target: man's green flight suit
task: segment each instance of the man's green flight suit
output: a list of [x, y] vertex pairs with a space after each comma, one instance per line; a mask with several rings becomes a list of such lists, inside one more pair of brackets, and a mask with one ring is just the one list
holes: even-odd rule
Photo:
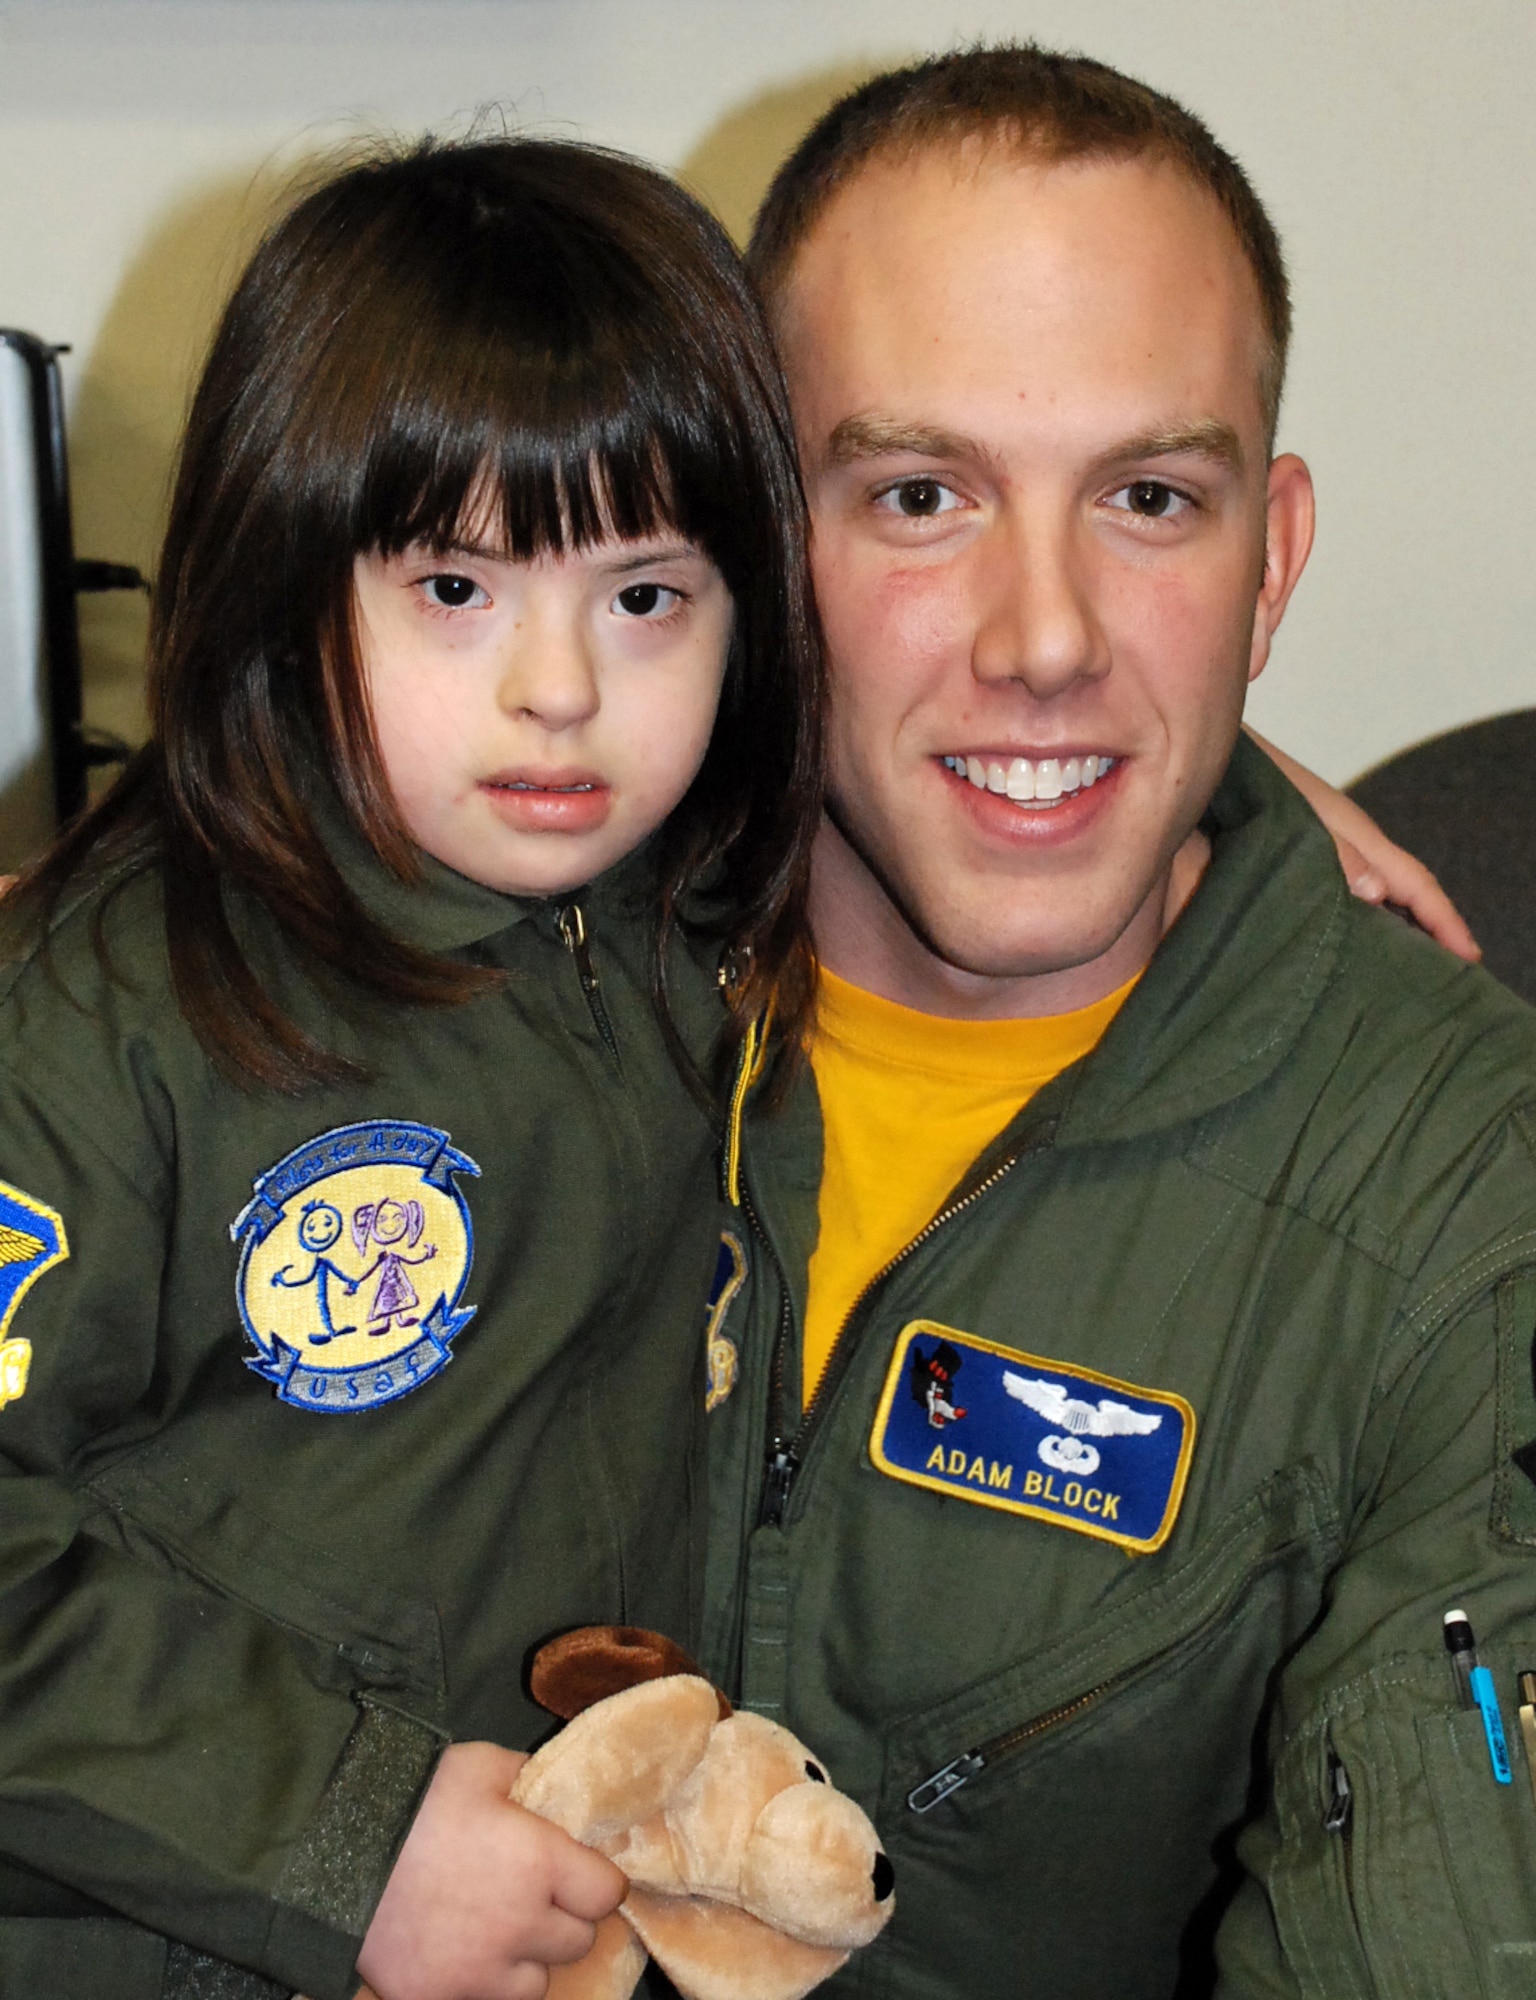
[[[749, 1274], [719, 1333], [739, 1349], [739, 1384], [714, 1415], [709, 1660], [747, 1706], [785, 1719], [874, 1817], [897, 1870], [895, 1922], [827, 1990], [897, 2000], [1158, 2000], [1185, 1994], [1456, 2000], [1536, 1992], [1536, 1800], [1515, 1734], [1517, 1673], [1536, 1660], [1536, 1160], [1536, 1018], [1487, 978], [1347, 894], [1325, 835], [1266, 761], [1244, 743], [1211, 810], [1214, 856], [1203, 883], [1096, 1051], [1041, 1092], [969, 1172], [936, 1221], [856, 1304], [809, 1412], [800, 1414], [799, 1336], [821, 1158], [814, 1090], [749, 1131], [740, 1228]], [[1512, 1732], [1513, 1783], [1496, 1782], [1479, 1714], [1458, 1707], [1440, 1633], [1450, 1607], [1469, 1612]], [[928, 1364], [945, 1367], [942, 1398], [923, 1388]]]

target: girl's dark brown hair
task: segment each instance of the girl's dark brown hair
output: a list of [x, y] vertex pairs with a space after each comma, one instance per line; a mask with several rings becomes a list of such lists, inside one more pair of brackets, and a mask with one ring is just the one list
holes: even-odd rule
[[470, 517], [520, 559], [581, 548], [605, 537], [679, 532], [708, 553], [730, 589], [736, 613], [717, 727], [691, 790], [656, 837], [659, 998], [665, 942], [691, 892], [703, 886], [740, 974], [730, 993], [736, 1035], [769, 1004], [791, 1044], [802, 1035], [815, 988], [804, 911], [809, 850], [819, 808], [821, 660], [806, 563], [804, 510], [783, 386], [761, 317], [724, 230], [668, 178], [620, 155], [566, 143], [505, 139], [418, 146], [354, 164], [308, 194], [267, 235], [227, 306], [189, 417], [157, 585], [148, 671], [152, 736], [108, 798], [63, 837], [7, 900], [8, 929], [45, 922], [67, 885], [137, 861], [162, 872], [171, 969], [181, 1010], [221, 1068], [249, 1081], [289, 1090], [350, 1071], [282, 1014], [256, 978], [231, 924], [230, 891], [256, 897], [312, 972], [409, 1003], [465, 999], [495, 975], [411, 949], [381, 928], [343, 882], [312, 818], [317, 770], [402, 880], [418, 872], [417, 856], [394, 808], [373, 733], [351, 616], [355, 557], [421, 542], [447, 550]]

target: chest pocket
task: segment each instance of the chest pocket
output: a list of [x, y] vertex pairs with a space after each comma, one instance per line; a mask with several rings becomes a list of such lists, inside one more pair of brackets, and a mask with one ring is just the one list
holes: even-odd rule
[[187, 1493], [201, 1482], [160, 1478], [154, 1465], [136, 1456], [95, 1477], [90, 1489], [107, 1511], [107, 1523], [125, 1548], [140, 1559], [185, 1576], [267, 1618], [315, 1645], [315, 1680], [349, 1693], [361, 1686], [404, 1696], [423, 1721], [442, 1726], [446, 1707], [446, 1676], [440, 1627], [434, 1606], [381, 1590], [336, 1553], [299, 1539], [225, 1495], [211, 1499], [200, 1514], [189, 1507]]
[[[1321, 1479], [1306, 1465], [1279, 1473], [1228, 1516], [1181, 1564], [1110, 1600], [1090, 1624], [890, 1731], [878, 1821], [899, 1880], [901, 1936], [954, 1939], [948, 1974], [956, 1991], [1021, 2000], [1058, 1993], [1060, 1966], [1073, 1965], [1072, 1991], [1111, 1990], [1124, 2000], [1169, 1993], [1180, 1980], [1180, 1931], [1192, 1909], [1219, 1888], [1213, 1836], [1244, 1817], [1255, 1742], [1274, 1659], [1310, 1622], [1337, 1548], [1337, 1532]], [[1028, 1883], [1028, 1896], [998, 1897], [998, 1883]]]

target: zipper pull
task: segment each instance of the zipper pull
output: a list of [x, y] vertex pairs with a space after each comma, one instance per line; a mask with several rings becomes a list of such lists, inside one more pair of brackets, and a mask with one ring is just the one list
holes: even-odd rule
[[758, 1526], [782, 1527], [792, 1485], [799, 1466], [798, 1459], [788, 1444], [779, 1439], [769, 1455]]
[[762, 1022], [753, 1020], [749, 1025], [738, 1056], [736, 1079], [732, 1089], [726, 1124], [725, 1143], [722, 1156], [722, 1174], [724, 1198], [734, 1207], [741, 1208], [743, 1204], [741, 1168], [742, 1146], [742, 1128], [746, 1098], [759, 1070], [762, 1045]]
[[1352, 1816], [1353, 1795], [1346, 1768], [1330, 1747], [1328, 1761], [1328, 1777], [1331, 1799], [1323, 1820], [1323, 1830], [1331, 1836], [1348, 1832]]
[[563, 945], [571, 954], [592, 1019], [609, 1054], [618, 1062], [618, 1046], [600, 989], [599, 979], [592, 961], [582, 908], [578, 902], [572, 901], [561, 906], [556, 913], [556, 926]]
[[974, 1750], [962, 1755], [921, 1783], [909, 1793], [906, 1802], [909, 1809], [920, 1814], [928, 1812], [985, 1768], [985, 1759], [980, 1751]]
[[598, 982], [588, 946], [584, 916], [580, 903], [573, 901], [560, 906], [556, 915], [556, 923], [562, 942], [573, 958], [583, 990], [590, 995], [597, 988]]

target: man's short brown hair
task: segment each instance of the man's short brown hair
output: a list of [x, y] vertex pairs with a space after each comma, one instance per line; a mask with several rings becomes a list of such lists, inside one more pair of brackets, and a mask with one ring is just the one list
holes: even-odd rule
[[847, 94], [828, 110], [779, 169], [758, 212], [746, 260], [761, 294], [773, 307], [800, 248], [833, 195], [876, 157], [900, 160], [975, 136], [1004, 143], [1042, 165], [1088, 159], [1148, 159], [1170, 163], [1214, 196], [1230, 220], [1257, 286], [1266, 339], [1259, 387], [1270, 442], [1277, 422], [1291, 323], [1289, 285], [1277, 232], [1242, 169], [1200, 120], [1172, 99], [1100, 62], [1027, 44], [977, 46], [885, 73]]

